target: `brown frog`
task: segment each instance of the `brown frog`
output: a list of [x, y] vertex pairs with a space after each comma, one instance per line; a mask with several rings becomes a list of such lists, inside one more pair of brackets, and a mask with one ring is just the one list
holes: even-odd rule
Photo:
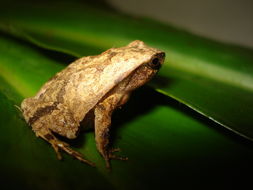
[[104, 158], [106, 162], [106, 166], [110, 168], [110, 159], [118, 158], [113, 153], [116, 149], [109, 149], [108, 145], [109, 141], [109, 131], [111, 123], [111, 117], [113, 110], [126, 103], [132, 91], [141, 86], [151, 79], [163, 63], [165, 57], [165, 53], [161, 51], [145, 45], [142, 41], [136, 40], [124, 47], [110, 49], [97, 56], [89, 56], [80, 58], [58, 73], [50, 80], [46, 82], [35, 96], [23, 100], [21, 107], [25, 119], [37, 136], [42, 138], [51, 144], [57, 154], [57, 158], [61, 159], [60, 149], [64, 151], [80, 161], [93, 165], [93, 163], [83, 158], [82, 154], [74, 150], [66, 143], [58, 139], [54, 134], [58, 134], [67, 138], [72, 139], [76, 138], [80, 129], [80, 122], [93, 120], [94, 124], [96, 145], [99, 152]]

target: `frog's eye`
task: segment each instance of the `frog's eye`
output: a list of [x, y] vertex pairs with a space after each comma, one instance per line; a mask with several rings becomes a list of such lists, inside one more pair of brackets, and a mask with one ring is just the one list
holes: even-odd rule
[[160, 65], [160, 60], [157, 58], [155, 58], [150, 62], [148, 64], [152, 69], [156, 69], [156, 70], [160, 68], [161, 64]]

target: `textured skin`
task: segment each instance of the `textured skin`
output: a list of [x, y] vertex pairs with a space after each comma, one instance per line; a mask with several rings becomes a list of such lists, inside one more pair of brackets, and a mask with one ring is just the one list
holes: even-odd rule
[[[96, 56], [90, 56], [81, 58], [71, 64], [63, 70], [55, 75], [51, 80], [44, 84], [37, 94], [33, 97], [25, 99], [21, 104], [21, 108], [25, 119], [32, 128], [36, 135], [44, 139], [50, 143], [56, 151], [59, 158], [61, 157], [59, 151], [61, 149], [70, 154], [81, 161], [91, 164], [90, 162], [82, 158], [81, 154], [73, 150], [65, 143], [58, 140], [52, 132], [56, 133], [71, 139], [76, 138], [80, 127], [80, 121], [92, 118], [95, 120], [95, 132], [97, 147], [102, 156], [106, 159], [107, 165], [109, 168], [109, 160], [114, 157], [108, 149], [109, 135], [109, 129], [111, 121], [111, 115], [114, 109], [124, 104], [127, 100], [131, 91], [147, 82], [157, 71], [156, 65], [149, 64], [156, 58], [161, 65], [164, 60], [164, 53], [156, 49], [146, 46], [143, 42], [136, 40], [124, 47], [118, 48], [112, 48]], [[91, 114], [95, 117], [90, 117]]]

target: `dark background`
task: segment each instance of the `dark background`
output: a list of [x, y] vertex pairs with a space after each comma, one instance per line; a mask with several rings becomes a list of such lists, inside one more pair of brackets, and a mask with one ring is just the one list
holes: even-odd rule
[[130, 14], [146, 16], [180, 27], [201, 35], [221, 41], [238, 44], [250, 47], [253, 47], [253, 0], [189, 0], [191, 1], [183, 0], [129, 0], [125, 1], [119, 0], [108, 0], [107, 2], [117, 9]]

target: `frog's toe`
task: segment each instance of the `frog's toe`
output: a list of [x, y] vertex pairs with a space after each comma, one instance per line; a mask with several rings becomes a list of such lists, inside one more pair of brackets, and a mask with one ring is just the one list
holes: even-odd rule
[[94, 163], [91, 162], [85, 159], [84, 159], [82, 154], [72, 149], [69, 144], [66, 143], [59, 140], [49, 131], [45, 132], [41, 131], [42, 132], [36, 132], [36, 135], [42, 138], [51, 144], [55, 151], [59, 160], [63, 159], [62, 158], [60, 151], [61, 150], [65, 151], [67, 153], [78, 160], [82, 162], [90, 165], [94, 167], [95, 166]]
[[128, 160], [128, 157], [124, 157], [113, 154], [113, 153], [122, 151], [119, 149], [121, 148], [113, 148], [109, 150], [109, 159], [123, 160], [124, 161]]
[[127, 161], [128, 159], [128, 157], [120, 156], [114, 154], [110, 154], [109, 157], [110, 159], [114, 159], [118, 160]]
[[69, 144], [65, 143], [61, 141], [57, 140], [56, 143], [59, 148], [67, 153], [78, 160], [82, 162], [90, 165], [91, 166], [95, 167], [94, 163], [91, 162], [85, 159], [84, 159], [82, 154], [76, 151], [71, 148], [70, 148]]
[[62, 160], [62, 156], [59, 148], [56, 144], [51, 144], [56, 154], [58, 159], [61, 160]]
[[125, 161], [128, 160], [128, 157], [119, 156], [114, 154], [115, 152], [119, 152], [121, 150], [118, 148], [115, 148], [108, 150], [107, 154], [103, 154], [106, 155], [104, 158], [106, 162], [106, 169], [107, 167], [110, 171], [111, 167], [110, 160], [112, 159]]

